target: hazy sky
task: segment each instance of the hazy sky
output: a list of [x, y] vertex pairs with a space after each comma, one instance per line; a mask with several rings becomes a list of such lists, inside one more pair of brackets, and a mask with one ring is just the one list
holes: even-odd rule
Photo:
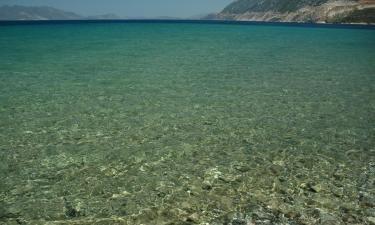
[[120, 16], [139, 17], [150, 17], [163, 16], [182, 17], [186, 17], [220, 11], [228, 4], [234, 0], [0, 0], [0, 5], [16, 5], [39, 6], [51, 6], [56, 8], [74, 12], [86, 16], [110, 13], [114, 13]]

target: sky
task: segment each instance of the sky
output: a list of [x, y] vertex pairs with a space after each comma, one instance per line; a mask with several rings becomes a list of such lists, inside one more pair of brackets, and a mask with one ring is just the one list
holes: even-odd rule
[[184, 18], [198, 15], [211, 13], [220, 11], [233, 0], [0, 0], [0, 5], [15, 5], [38, 6], [49, 6], [68, 11], [74, 12], [81, 15], [86, 16], [113, 13], [119, 16], [136, 17], [155, 17], [162, 16], [179, 17]]

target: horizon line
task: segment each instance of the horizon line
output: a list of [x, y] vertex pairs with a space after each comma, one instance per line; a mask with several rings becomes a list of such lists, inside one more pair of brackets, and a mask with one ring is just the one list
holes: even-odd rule
[[234, 20], [212, 19], [200, 19], [178, 18], [171, 17], [170, 19], [166, 18], [132, 18], [110, 19], [89, 19], [85, 18], [79, 19], [72, 19], [50, 20], [0, 20], [0, 25], [27, 25], [60, 24], [68, 24], [91, 23], [162, 23], [201, 24], [221, 24], [244, 25], [257, 25], [280, 26], [307, 27], [324, 28], [341, 28], [364, 29], [375, 29], [375, 23], [325, 23], [303, 22], [274, 21], [242, 21]]

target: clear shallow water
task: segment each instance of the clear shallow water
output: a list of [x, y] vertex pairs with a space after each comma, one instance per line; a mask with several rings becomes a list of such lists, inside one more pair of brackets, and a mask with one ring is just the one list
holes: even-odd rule
[[197, 224], [206, 222], [212, 224], [240, 224], [244, 222], [260, 224], [356, 224], [369, 223], [374, 218], [375, 142], [375, 30], [368, 30], [198, 24], [103, 23], [99, 24], [74, 24], [7, 26], [0, 27], [0, 179], [0, 223], [9, 224], [16, 221], [39, 224], [48, 221], [52, 224], [74, 223], [123, 224]]

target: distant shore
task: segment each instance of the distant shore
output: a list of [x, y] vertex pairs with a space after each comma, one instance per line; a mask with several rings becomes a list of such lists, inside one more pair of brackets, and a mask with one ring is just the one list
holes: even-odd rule
[[307, 27], [335, 28], [348, 28], [371, 29], [375, 29], [375, 24], [363, 23], [331, 23], [319, 22], [315, 23], [299, 22], [280, 22], [258, 21], [244, 21], [232, 20], [222, 20], [182, 19], [80, 19], [76, 20], [0, 20], [0, 26], [5, 25], [18, 25], [59, 24], [72, 24], [95, 23], [165, 23], [204, 24], [222, 24], [245, 25], [254, 25], [277, 26], [284, 26]]

